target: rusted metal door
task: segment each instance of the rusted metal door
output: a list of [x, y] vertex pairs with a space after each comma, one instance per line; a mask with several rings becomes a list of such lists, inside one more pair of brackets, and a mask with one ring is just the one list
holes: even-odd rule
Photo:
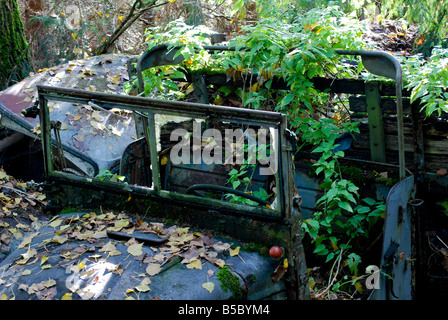
[[383, 246], [379, 277], [377, 285], [371, 297], [376, 300], [409, 300], [413, 298], [412, 286], [413, 272], [413, 259], [412, 236], [411, 232], [412, 228], [412, 207], [408, 204], [414, 193], [414, 176], [410, 176], [396, 184], [389, 192], [386, 203], [386, 209], [384, 227]]

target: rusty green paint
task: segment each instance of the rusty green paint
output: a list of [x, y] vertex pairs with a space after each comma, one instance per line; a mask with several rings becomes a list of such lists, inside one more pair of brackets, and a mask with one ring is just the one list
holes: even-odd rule
[[371, 160], [373, 161], [385, 163], [386, 161], [386, 153], [383, 122], [383, 114], [380, 101], [381, 97], [379, 93], [379, 86], [378, 82], [372, 82], [366, 82], [365, 87], [366, 99], [368, 114], [369, 134], [370, 140], [370, 144]]

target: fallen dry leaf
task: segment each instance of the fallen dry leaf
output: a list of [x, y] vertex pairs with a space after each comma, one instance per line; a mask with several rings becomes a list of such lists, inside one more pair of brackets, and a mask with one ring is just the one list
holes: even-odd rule
[[146, 269], [147, 274], [151, 276], [153, 276], [157, 274], [161, 271], [161, 265], [156, 263], [149, 263]]
[[285, 258], [278, 266], [275, 270], [271, 276], [272, 281], [274, 282], [278, 282], [284, 275], [287, 272], [288, 268], [288, 260]]
[[202, 286], [205, 289], [211, 293], [212, 293], [212, 292], [214, 289], [214, 283], [212, 282], [205, 282], [207, 283], [203, 283]]
[[238, 247], [237, 247], [234, 249], [229, 249], [230, 256], [234, 256], [239, 255], [240, 247], [239, 245]]
[[134, 244], [128, 247], [127, 252], [132, 255], [135, 256], [139, 256], [143, 254], [142, 249], [143, 243], [140, 244], [136, 243], [138, 244]]
[[62, 296], [61, 300], [72, 300], [72, 293], [66, 293]]
[[33, 238], [39, 234], [39, 232], [34, 232], [36, 233], [33, 233], [25, 237], [22, 242], [18, 247], [18, 248], [22, 248], [30, 244]]
[[190, 263], [185, 266], [189, 269], [202, 269], [202, 264], [200, 259], [194, 258], [191, 261], [190, 259]]

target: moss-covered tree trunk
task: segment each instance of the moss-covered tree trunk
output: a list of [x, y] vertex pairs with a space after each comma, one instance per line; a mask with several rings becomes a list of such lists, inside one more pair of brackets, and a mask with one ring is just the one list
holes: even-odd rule
[[17, 0], [0, 0], [0, 90], [1, 90], [21, 80], [27, 76], [31, 70], [28, 48], [24, 33], [24, 29], [19, 10]]

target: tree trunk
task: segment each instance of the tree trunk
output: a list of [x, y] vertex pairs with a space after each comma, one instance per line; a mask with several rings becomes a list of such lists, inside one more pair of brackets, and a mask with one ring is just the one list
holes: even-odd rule
[[0, 90], [2, 90], [25, 78], [31, 70], [30, 60], [27, 43], [25, 37], [23, 23], [22, 23], [18, 6], [17, 0], [0, 0]]

